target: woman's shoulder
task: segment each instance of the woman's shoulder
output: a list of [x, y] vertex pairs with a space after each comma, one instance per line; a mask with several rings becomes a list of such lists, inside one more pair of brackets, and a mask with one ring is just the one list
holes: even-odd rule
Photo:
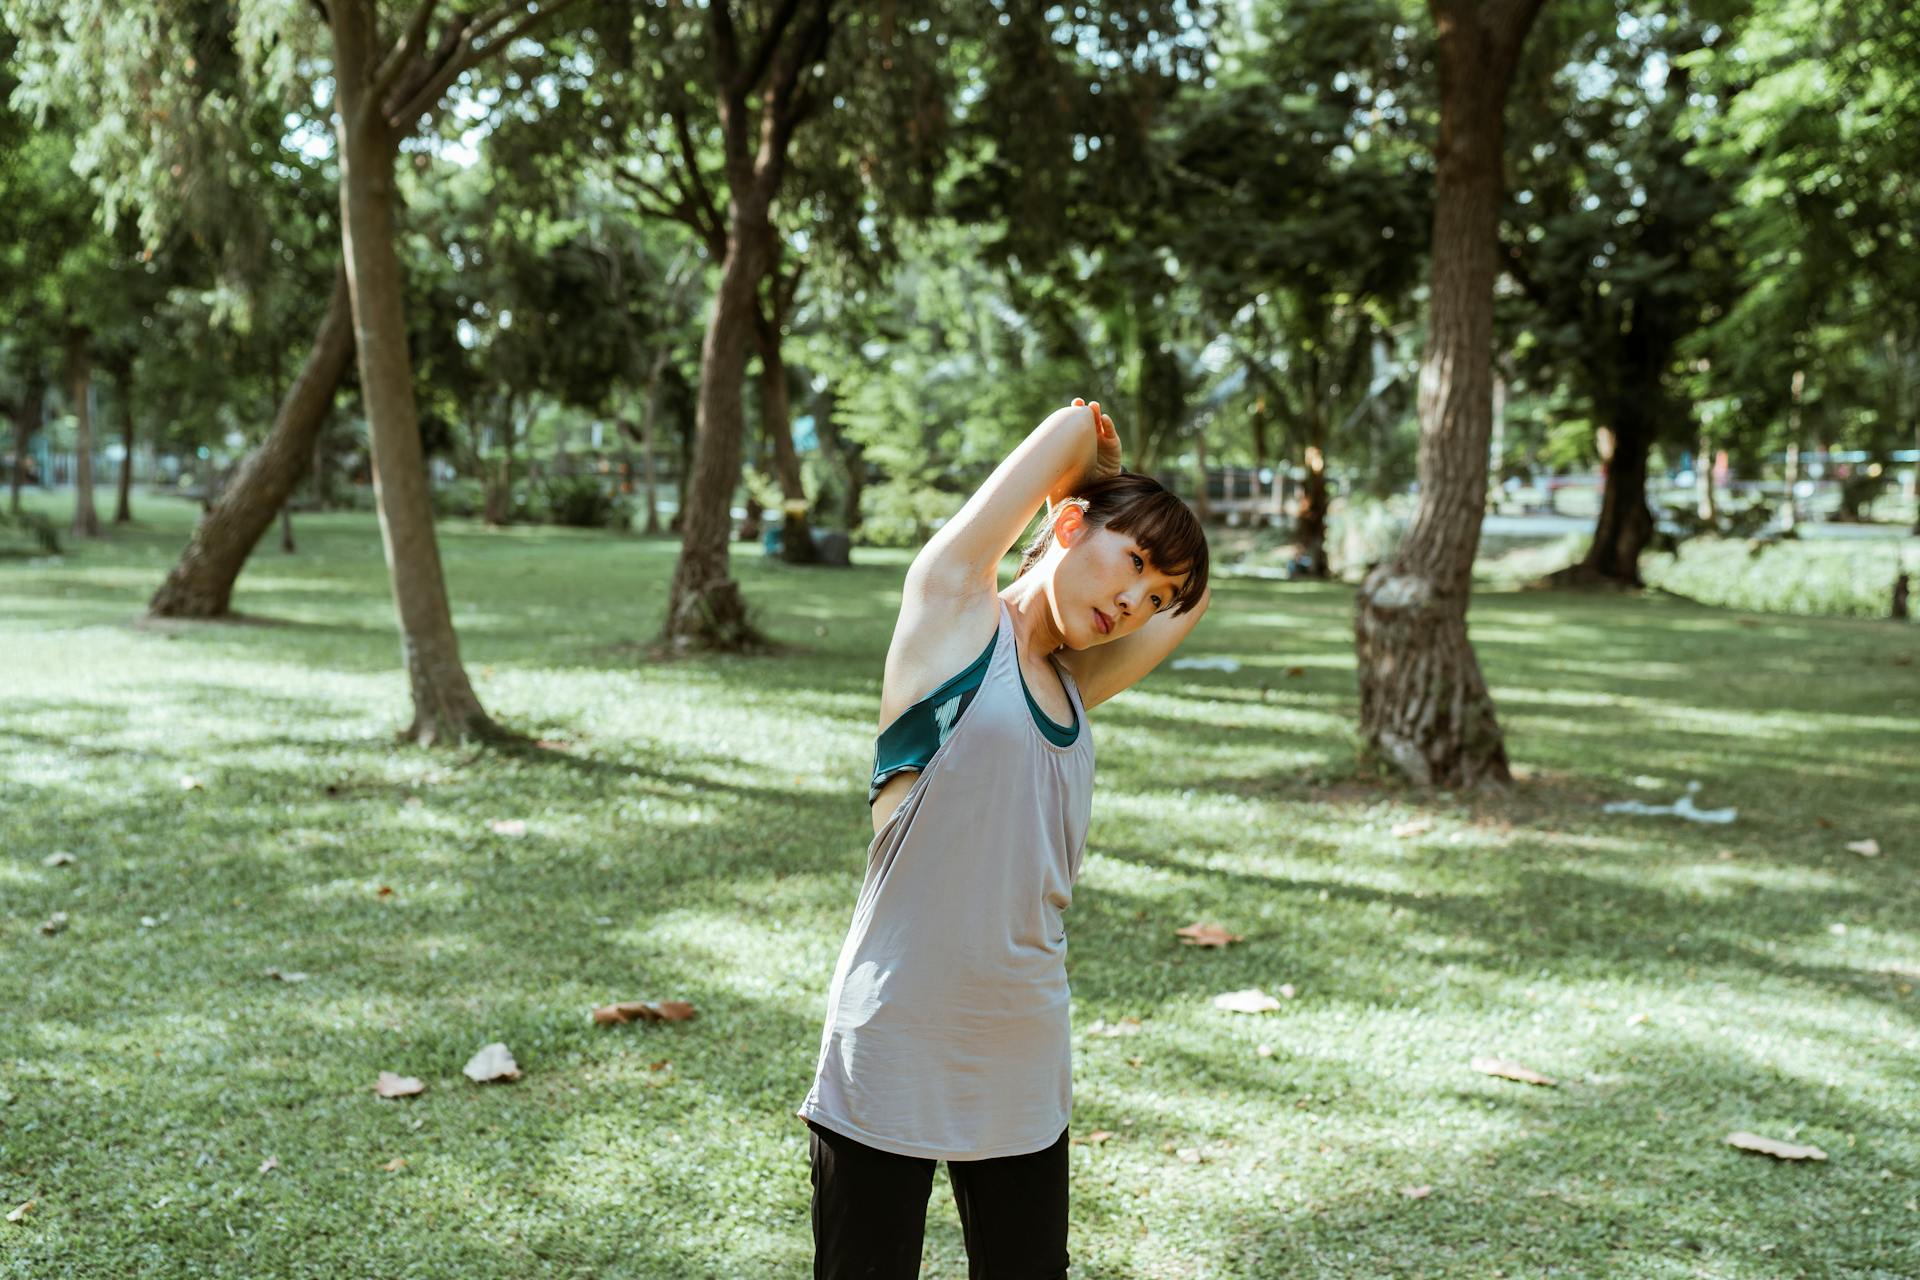
[[998, 592], [986, 589], [955, 594], [910, 582], [905, 588], [884, 669], [880, 721], [883, 725], [967, 667], [997, 634], [1002, 606]]

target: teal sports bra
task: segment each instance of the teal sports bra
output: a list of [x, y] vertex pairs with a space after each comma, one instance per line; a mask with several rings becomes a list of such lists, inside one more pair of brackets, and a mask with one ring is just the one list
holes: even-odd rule
[[[927, 696], [915, 702], [885, 727], [878, 737], [868, 800], [871, 807], [884, 784], [898, 773], [923, 770], [954, 727], [984, 680], [998, 637], [998, 628], [983, 651], [966, 667]], [[1035, 702], [1021, 673], [1021, 683], [1032, 718], [1042, 734], [1058, 746], [1069, 746], [1077, 739], [1079, 728], [1077, 717], [1071, 726], [1059, 726]]]

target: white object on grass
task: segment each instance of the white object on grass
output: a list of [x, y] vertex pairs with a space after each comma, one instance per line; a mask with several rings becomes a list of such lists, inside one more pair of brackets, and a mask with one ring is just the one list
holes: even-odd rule
[[1230, 657], [1218, 656], [1208, 657], [1186, 657], [1174, 659], [1171, 669], [1188, 670], [1218, 670], [1226, 672], [1234, 672], [1240, 669], [1240, 662]]
[[1737, 808], [1729, 807], [1708, 810], [1697, 807], [1693, 802], [1693, 797], [1701, 787], [1698, 780], [1688, 782], [1686, 793], [1670, 805], [1650, 805], [1640, 801], [1620, 801], [1607, 803], [1603, 807], [1604, 812], [1659, 816], [1672, 816], [1696, 822], [1723, 825], [1733, 823], [1737, 816]]

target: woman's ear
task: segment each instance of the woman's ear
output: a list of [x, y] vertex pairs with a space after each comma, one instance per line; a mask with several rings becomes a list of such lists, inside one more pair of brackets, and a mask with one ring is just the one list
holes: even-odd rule
[[1054, 537], [1063, 548], [1071, 548], [1085, 536], [1088, 528], [1084, 508], [1076, 503], [1068, 503], [1060, 509], [1054, 519], [1053, 528]]

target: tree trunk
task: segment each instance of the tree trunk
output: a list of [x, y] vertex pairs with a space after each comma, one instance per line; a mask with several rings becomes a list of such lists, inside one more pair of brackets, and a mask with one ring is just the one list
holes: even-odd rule
[[772, 446], [775, 468], [783, 495], [782, 558], [786, 563], [809, 564], [819, 560], [807, 514], [808, 506], [799, 459], [792, 438], [790, 391], [779, 331], [784, 319], [778, 311], [770, 317], [755, 310], [755, 335], [761, 362], [761, 406], [763, 434]]
[[1649, 453], [1654, 431], [1653, 415], [1659, 411], [1660, 398], [1657, 389], [1643, 388], [1640, 394], [1625, 395], [1615, 403], [1601, 504], [1589, 550], [1575, 568], [1579, 577], [1590, 582], [1605, 582], [1634, 587], [1642, 586], [1637, 559], [1653, 535], [1655, 522], [1646, 497]]
[[1209, 486], [1208, 463], [1204, 423], [1196, 427], [1194, 441], [1196, 461], [1196, 490], [1193, 508], [1197, 519], [1204, 524], [1209, 520], [1211, 515]]
[[1694, 470], [1698, 518], [1710, 525], [1718, 521], [1717, 502], [1713, 476], [1714, 458], [1710, 440], [1703, 434], [1698, 437]]
[[1429, 0], [1436, 22], [1440, 101], [1428, 332], [1419, 385], [1419, 501], [1408, 533], [1393, 558], [1368, 573], [1359, 593], [1355, 627], [1362, 736], [1370, 752], [1418, 784], [1454, 788], [1511, 780], [1503, 736], [1465, 627], [1472, 568], [1484, 515], [1491, 420], [1492, 308], [1502, 184], [1503, 112], [1520, 46], [1543, 0]]
[[[1261, 490], [1261, 474], [1267, 467], [1268, 454], [1267, 423], [1268, 411], [1265, 397], [1257, 397], [1249, 417], [1252, 434], [1253, 454], [1253, 474], [1251, 484], [1251, 501], [1249, 507], [1249, 527], [1257, 527], [1265, 522]], [[1276, 467], [1270, 483], [1277, 484], [1279, 479]]]
[[132, 375], [130, 362], [122, 360], [114, 366], [114, 376], [118, 405], [121, 417], [123, 456], [121, 462], [114, 524], [131, 523], [130, 495], [135, 439], [135, 427], [132, 406]]
[[77, 504], [71, 532], [77, 537], [98, 538], [101, 534], [101, 528], [94, 502], [93, 439], [91, 416], [91, 381], [92, 363], [87, 330], [76, 326], [69, 331], [67, 357], [68, 392], [76, 418], [76, 482]]
[[1786, 533], [1796, 532], [1799, 519], [1797, 487], [1800, 477], [1800, 444], [1802, 421], [1801, 408], [1804, 389], [1804, 370], [1796, 369], [1791, 376], [1788, 421], [1789, 440], [1786, 449], [1785, 471], [1786, 491], [1781, 510], [1782, 527]]
[[499, 735], [474, 693], [461, 661], [437, 543], [420, 437], [395, 237], [395, 161], [399, 142], [370, 86], [379, 53], [373, 6], [360, 0], [334, 0], [328, 7], [333, 40], [342, 228], [362, 393], [368, 416], [375, 498], [412, 696], [414, 718], [403, 736], [422, 745]]
[[290, 554], [295, 553], [296, 549], [291, 513], [291, 499], [282, 505], [280, 514], [281, 528], [281, 544], [283, 552]]
[[728, 571], [731, 499], [741, 476], [743, 422], [742, 381], [758, 303], [756, 290], [765, 270], [764, 249], [772, 234], [765, 205], [754, 207], [737, 197], [719, 288], [703, 340], [699, 396], [690, 472], [682, 477], [681, 548], [670, 588], [664, 638], [680, 648], [692, 644], [718, 649], [755, 648], [765, 640], [748, 619], [745, 600]]
[[42, 427], [47, 380], [36, 362], [28, 371], [23, 397], [14, 409], [14, 458], [11, 479], [10, 511], [17, 515], [22, 509], [21, 494], [32, 438]]
[[202, 517], [186, 550], [148, 604], [150, 616], [211, 619], [228, 615], [235, 583], [254, 547], [297, 486], [311, 454], [317, 458], [321, 433], [355, 350], [347, 276], [338, 271], [331, 299], [309, 354], [282, 402], [265, 440], [248, 454], [220, 497]]
[[663, 351], [656, 356], [649, 374], [640, 427], [645, 515], [644, 532], [649, 535], [658, 535], [661, 529], [658, 507], [656, 473], [656, 436], [661, 385], [667, 354]]
[[1310, 361], [1307, 379], [1309, 400], [1306, 408], [1305, 425], [1308, 437], [1303, 450], [1305, 477], [1296, 511], [1296, 543], [1304, 563], [1299, 576], [1323, 579], [1329, 575], [1325, 545], [1327, 528], [1328, 496], [1324, 451], [1327, 433], [1328, 403], [1321, 384], [1321, 361], [1316, 358]]
[[[330, 486], [326, 463], [325, 428], [331, 414], [331, 396], [327, 405], [320, 411], [313, 433], [310, 470], [313, 486], [313, 500], [317, 510], [326, 510], [330, 505]], [[345, 295], [344, 278], [340, 285], [341, 308], [347, 335], [347, 342], [351, 341], [350, 311]], [[340, 361], [341, 376], [344, 376], [347, 360]]]
[[515, 441], [517, 434], [517, 417], [513, 397], [509, 394], [505, 399], [505, 410], [502, 422], [503, 456], [493, 474], [486, 480], [483, 501], [483, 518], [489, 526], [500, 527], [510, 523], [512, 515], [512, 473]]

